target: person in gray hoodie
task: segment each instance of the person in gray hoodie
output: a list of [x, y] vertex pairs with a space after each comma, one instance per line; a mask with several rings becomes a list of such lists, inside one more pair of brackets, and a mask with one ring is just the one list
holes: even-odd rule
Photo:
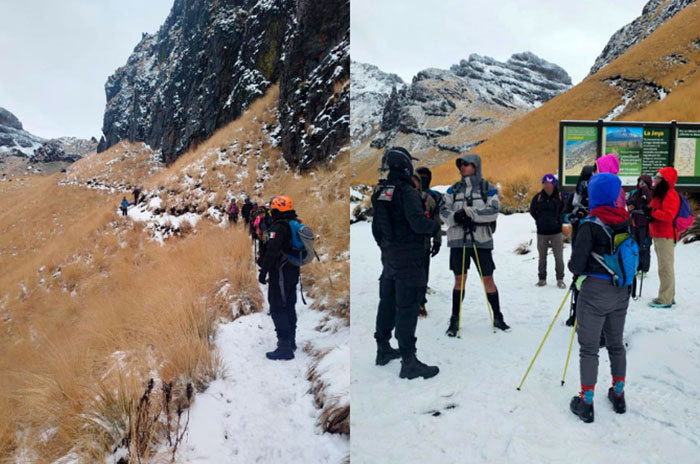
[[498, 290], [493, 277], [495, 266], [492, 255], [494, 245], [493, 234], [499, 210], [499, 200], [497, 188], [482, 177], [481, 158], [476, 154], [470, 153], [457, 158], [456, 165], [460, 172], [461, 180], [450, 187], [443, 198], [440, 215], [447, 228], [447, 244], [450, 249], [450, 268], [455, 276], [452, 303], [452, 312], [447, 333], [449, 337], [457, 336], [460, 307], [464, 294], [464, 287], [471, 259], [480, 265], [488, 300], [494, 315], [494, 326], [504, 331], [510, 328], [505, 322], [500, 307]]

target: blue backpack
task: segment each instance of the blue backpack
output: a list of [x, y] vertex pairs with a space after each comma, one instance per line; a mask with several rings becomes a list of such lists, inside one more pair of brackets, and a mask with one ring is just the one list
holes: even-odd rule
[[629, 233], [629, 231], [615, 234], [613, 230], [598, 218], [594, 216], [588, 216], [582, 222], [590, 222], [601, 226], [611, 241], [611, 253], [602, 255], [592, 252], [592, 256], [601, 264], [612, 277], [612, 281], [615, 286], [620, 287], [632, 286], [635, 282], [635, 278], [639, 263], [639, 247], [633, 238]]
[[286, 255], [289, 262], [296, 266], [303, 266], [313, 261], [314, 256], [321, 261], [314, 249], [314, 235], [311, 228], [297, 220], [290, 220], [289, 225], [291, 230], [292, 246], [291, 252]]

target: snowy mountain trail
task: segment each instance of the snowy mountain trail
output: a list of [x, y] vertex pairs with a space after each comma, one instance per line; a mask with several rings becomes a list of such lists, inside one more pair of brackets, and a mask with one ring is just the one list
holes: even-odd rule
[[[178, 463], [264, 463], [275, 462], [298, 463], [342, 463], [349, 453], [349, 441], [347, 436], [325, 433], [317, 423], [321, 411], [316, 407], [307, 374], [313, 359], [303, 349], [310, 342], [316, 348], [337, 348], [348, 342], [349, 328], [333, 333], [329, 332], [321, 333], [317, 329], [324, 314], [304, 306], [299, 298], [297, 309], [298, 319], [297, 340], [298, 348], [292, 361], [269, 361], [264, 354], [276, 347], [276, 337], [272, 320], [268, 313], [267, 301], [262, 312], [240, 317], [232, 322], [220, 325], [216, 337], [216, 344], [224, 366], [224, 376], [212, 382], [206, 391], [197, 395], [192, 407], [188, 431], [178, 454]], [[348, 356], [336, 371], [336, 376], [348, 375]], [[347, 380], [336, 378], [334, 388], [347, 384]]]
[[[700, 243], [676, 246], [676, 306], [669, 310], [652, 309], [646, 305], [658, 289], [656, 258], [652, 249], [652, 269], [645, 279], [642, 299], [630, 301], [625, 330], [628, 369], [626, 390], [627, 414], [617, 415], [606, 397], [611, 381], [607, 352], [601, 348], [598, 381], [595, 397], [595, 423], [585, 425], [569, 411], [569, 400], [579, 392], [578, 345], [575, 340], [564, 387], [561, 381], [572, 329], [564, 325], [569, 313], [568, 299], [520, 392], [516, 390], [547, 329], [567, 292], [555, 286], [553, 257], [548, 257], [548, 283], [544, 288], [537, 288], [537, 247], [525, 256], [513, 253], [517, 246], [536, 237], [534, 220], [526, 213], [499, 217], [495, 240], [495, 277], [506, 322], [513, 328], [509, 333], [491, 330], [483, 288], [473, 262], [470, 268], [463, 308], [461, 338], [449, 338], [445, 335], [451, 310], [451, 295], [454, 278], [448, 267], [449, 251], [445, 245], [431, 263], [429, 285], [436, 293], [428, 295], [428, 318], [417, 321], [417, 356], [424, 363], [438, 365], [441, 372], [433, 379], [404, 380], [399, 378], [400, 360], [381, 367], [374, 366], [375, 346], [373, 337], [381, 269], [379, 250], [371, 235], [371, 223], [361, 222], [351, 226], [351, 353], [352, 439], [351, 458], [354, 464], [415, 462], [600, 463], [610, 462], [639, 463], [696, 462], [700, 446], [700, 328], [696, 310], [700, 295], [696, 265], [700, 257]], [[567, 263], [571, 249], [567, 243], [563, 256]], [[565, 281], [570, 284], [572, 276], [567, 268]]]

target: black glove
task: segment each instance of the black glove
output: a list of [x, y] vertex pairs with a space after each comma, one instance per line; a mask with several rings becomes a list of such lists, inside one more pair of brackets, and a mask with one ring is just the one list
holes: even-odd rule
[[441, 243], [436, 241], [433, 241], [432, 246], [430, 253], [431, 258], [432, 257], [435, 257], [439, 252], [441, 245]]
[[652, 218], [652, 208], [648, 205], [643, 205], [642, 208], [643, 211], [647, 218], [647, 219], [651, 220]]
[[267, 273], [266, 271], [261, 269], [259, 273], [258, 278], [259, 283], [263, 284], [263, 285], [267, 283], [266, 279], [267, 275]]
[[580, 220], [585, 218], [586, 217], [588, 213], [585, 208], [577, 208], [575, 212], [574, 210], [574, 216]]
[[454, 214], [454, 221], [461, 226], [466, 230], [471, 230], [473, 222], [471, 218], [466, 213], [462, 208]]

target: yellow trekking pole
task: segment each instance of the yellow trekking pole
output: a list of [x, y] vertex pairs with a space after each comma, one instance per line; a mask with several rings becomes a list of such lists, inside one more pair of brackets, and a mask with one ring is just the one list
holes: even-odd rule
[[538, 348], [525, 374], [522, 379], [520, 385], [516, 388], [519, 392], [524, 383], [535, 361], [551, 330], [563, 307], [571, 291], [571, 288], [569, 288], [561, 305], [560, 306], [548, 328], [541, 343]]
[[487, 305], [487, 309], [489, 313], [489, 316], [492, 327], [493, 333], [496, 333], [492, 311], [488, 298], [488, 294], [486, 289], [482, 271], [481, 268], [476, 246], [476, 243], [474, 239], [473, 231], [470, 231], [473, 246], [474, 254], [476, 258], [477, 266], [480, 277], [482, 284]]
[[464, 276], [465, 261], [466, 251], [466, 234], [465, 236], [463, 246], [463, 252], [461, 272], [460, 279], [460, 299], [458, 315], [458, 326], [457, 337], [461, 339], [461, 311], [463, 302], [464, 288], [465, 281]]
[[563, 386], [565, 382], [565, 379], [567, 371], [570, 355], [572, 348], [574, 337], [576, 331], [577, 323], [577, 319], [575, 319], [574, 322], [571, 338], [566, 360], [564, 371], [561, 382], [561, 386]]

